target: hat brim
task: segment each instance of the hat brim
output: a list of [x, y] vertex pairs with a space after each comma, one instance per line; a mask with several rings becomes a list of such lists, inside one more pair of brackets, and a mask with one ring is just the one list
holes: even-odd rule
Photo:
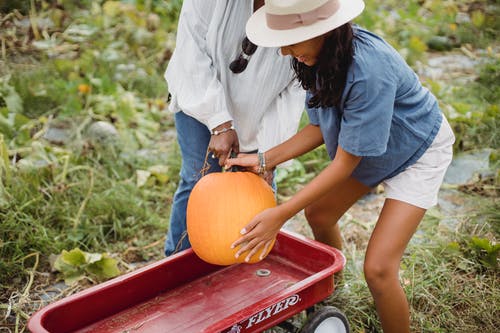
[[366, 4], [361, 0], [338, 0], [340, 5], [338, 11], [328, 19], [320, 20], [310, 25], [284, 30], [279, 30], [271, 29], [267, 26], [266, 19], [265, 5], [257, 10], [248, 20], [246, 26], [246, 32], [247, 36], [251, 42], [257, 45], [265, 47], [280, 47], [294, 44], [316, 37], [341, 26], [357, 17], [363, 10]]

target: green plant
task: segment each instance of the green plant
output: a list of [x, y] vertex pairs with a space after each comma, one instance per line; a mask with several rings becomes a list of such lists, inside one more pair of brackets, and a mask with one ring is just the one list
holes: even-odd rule
[[497, 244], [491, 240], [486, 238], [475, 237], [471, 237], [469, 241], [466, 244], [466, 248], [464, 248], [464, 252], [475, 262], [483, 269], [498, 269], [498, 264], [500, 249], [500, 244]]
[[498, 59], [491, 62], [488, 62], [481, 67], [477, 81], [480, 86], [478, 92], [484, 99], [490, 103], [499, 105], [498, 104], [500, 101], [500, 87], [497, 82], [500, 82], [500, 60]]
[[[182, 0], [165, 1], [154, 0], [101, 1], [36, 0], [1, 2], [0, 47], [0, 293], [0, 310], [13, 311], [14, 315], [0, 314], [8, 330], [20, 331], [35, 306], [28, 296], [41, 288], [40, 279], [47, 278], [51, 282], [49, 254], [77, 248], [84, 253], [109, 253], [126, 267], [128, 262], [155, 260], [162, 257], [161, 245], [167, 226], [171, 199], [179, 181], [180, 151], [173, 137], [173, 118], [166, 111], [167, 88], [162, 76], [175, 43], [175, 30]], [[453, 127], [457, 138], [456, 150], [493, 148], [491, 166], [498, 164], [499, 139], [498, 42], [498, 4], [492, 0], [443, 1], [439, 0], [380, 1], [366, 0], [367, 8], [356, 22], [384, 37], [414, 66], [425, 66], [426, 58], [443, 54], [424, 49], [432, 38], [445, 38], [447, 52], [465, 54], [476, 61], [477, 79], [464, 81], [447, 77], [424, 81], [437, 96]], [[412, 330], [416, 332], [495, 332], [500, 322], [491, 305], [500, 303], [498, 268], [493, 267], [500, 227], [498, 205], [479, 206], [482, 197], [474, 195], [474, 208], [465, 215], [446, 217], [430, 210], [404, 256], [400, 277], [411, 305]], [[343, 251], [347, 258], [347, 265], [331, 302], [347, 314], [354, 332], [380, 332], [377, 314], [363, 276], [362, 264], [364, 252], [363, 241], [375, 221], [352, 221], [360, 231], [348, 237]], [[279, 199], [287, 199], [330, 162], [326, 149], [321, 147], [293, 161], [289, 168], [280, 170], [277, 175]], [[111, 142], [101, 141], [88, 131], [99, 120], [117, 129]], [[68, 126], [68, 140], [64, 143], [53, 143], [43, 138], [49, 128], [61, 124]], [[449, 231], [444, 225], [443, 218], [457, 220], [457, 225]], [[85, 277], [97, 280], [82, 264], [81, 268]], [[18, 294], [23, 299], [12, 304]], [[308, 122], [304, 114], [302, 125]]]
[[67, 285], [73, 285], [82, 279], [88, 277], [95, 278], [100, 281], [114, 277], [120, 274], [120, 270], [118, 268], [116, 259], [111, 258], [108, 254], [90, 253], [82, 251], [77, 248], [70, 251], [63, 250], [61, 254], [56, 257], [53, 263], [53, 268], [62, 274]]

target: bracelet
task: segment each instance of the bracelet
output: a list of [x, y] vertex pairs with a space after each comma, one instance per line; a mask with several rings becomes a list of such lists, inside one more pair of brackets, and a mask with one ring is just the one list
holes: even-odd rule
[[261, 175], [265, 173], [266, 171], [266, 163], [265, 156], [263, 152], [258, 152], [258, 158], [259, 164], [258, 173]]
[[233, 130], [235, 129], [233, 125], [229, 126], [231, 127], [224, 128], [220, 130], [214, 130], [212, 131], [212, 135], [218, 135], [224, 133], [228, 131]]

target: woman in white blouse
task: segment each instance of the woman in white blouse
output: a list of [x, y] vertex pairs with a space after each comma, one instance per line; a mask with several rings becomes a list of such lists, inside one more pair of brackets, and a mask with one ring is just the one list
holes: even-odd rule
[[[289, 59], [280, 56], [277, 48], [258, 48], [245, 37], [245, 24], [253, 12], [263, 5], [264, 0], [185, 0], [181, 11], [177, 33], [176, 47], [165, 74], [171, 99], [169, 109], [174, 112], [178, 141], [182, 156], [181, 179], [172, 204], [169, 228], [164, 250], [167, 256], [191, 246], [185, 234], [186, 226], [186, 207], [190, 192], [203, 173], [220, 171], [230, 153], [265, 151], [287, 139], [296, 132], [304, 104], [305, 94], [295, 80]], [[202, 171], [207, 152], [210, 169]]]

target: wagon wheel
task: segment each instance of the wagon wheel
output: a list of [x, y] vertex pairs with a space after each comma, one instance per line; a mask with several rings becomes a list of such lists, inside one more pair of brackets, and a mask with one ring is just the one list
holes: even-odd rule
[[346, 317], [341, 311], [336, 308], [332, 306], [327, 306], [322, 308], [321, 308], [309, 316], [308, 322], [302, 327], [301, 333], [349, 333], [350, 331], [348, 322]]

